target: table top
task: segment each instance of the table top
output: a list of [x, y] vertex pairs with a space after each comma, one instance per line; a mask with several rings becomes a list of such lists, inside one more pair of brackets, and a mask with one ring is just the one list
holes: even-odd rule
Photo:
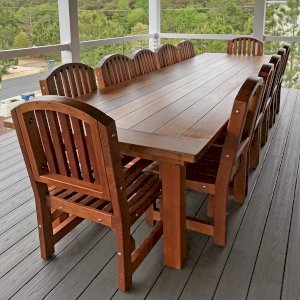
[[262, 64], [268, 62], [270, 56], [237, 56], [218, 53], [207, 53], [132, 80], [116, 89], [85, 95], [79, 98], [98, 108], [116, 120], [117, 129], [122, 152], [128, 154], [160, 160], [168, 159], [189, 162], [194, 162], [199, 158], [204, 150], [214, 139], [217, 134], [229, 119], [234, 99], [243, 82], [252, 74], [257, 75]]
[[97, 91], [77, 98], [96, 107], [115, 119], [122, 153], [160, 161], [183, 162], [194, 162], [198, 160], [208, 145], [212, 143], [218, 133], [229, 119], [234, 99], [243, 82], [252, 74], [257, 75], [262, 64], [269, 61], [270, 55], [254, 56], [232, 55], [217, 53], [206, 53], [182, 62], [134, 79], [117, 87], [103, 91]]

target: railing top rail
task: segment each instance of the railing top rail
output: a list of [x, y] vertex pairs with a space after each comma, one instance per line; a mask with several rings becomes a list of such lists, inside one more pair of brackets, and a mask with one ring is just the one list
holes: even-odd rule
[[[80, 41], [80, 49], [84, 49], [98, 47], [100, 46], [116, 44], [126, 42], [130, 42], [140, 40], [146, 40], [152, 38], [174, 38], [183, 39], [218, 40], [229, 40], [233, 39], [237, 37], [252, 37], [249, 35], [217, 34], [200, 34], [178, 33], [154, 33], [150, 34], [145, 34], [104, 39], [85, 41]], [[27, 48], [17, 49], [4, 50], [0, 50], [0, 59], [7, 59], [25, 56], [50, 53], [53, 52], [66, 51], [70, 50], [70, 44], [57, 44], [55, 45], [50, 45]], [[267, 36], [265, 35], [263, 41], [275, 41], [296, 42], [300, 42], [300, 36]]]

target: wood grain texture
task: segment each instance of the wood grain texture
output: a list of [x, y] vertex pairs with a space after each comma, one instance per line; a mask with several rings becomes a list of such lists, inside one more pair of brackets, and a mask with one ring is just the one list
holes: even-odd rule
[[[253, 73], [257, 73], [262, 64], [268, 61], [269, 56], [230, 56], [222, 54], [206, 54], [190, 59], [144, 76], [141, 90], [136, 84], [136, 89], [127, 94], [127, 87], [124, 88], [125, 97], [121, 97], [123, 87], [119, 89], [120, 96], [97, 106], [97, 100], [101, 103], [102, 95], [98, 92], [93, 93], [89, 99], [84, 96], [84, 101], [98, 107], [116, 120], [119, 139], [122, 145], [122, 152], [125, 153], [125, 148], [129, 155], [151, 146], [150, 142], [144, 138], [144, 134], [153, 134], [148, 136], [153, 141], [153, 148], [165, 158], [170, 155], [170, 136], [174, 141], [174, 147], [173, 152], [184, 157], [190, 157], [191, 153], [182, 152], [186, 139], [194, 139], [193, 143], [199, 140], [199, 148], [195, 147], [194, 160], [204, 151], [202, 139], [213, 140], [216, 134], [229, 118], [233, 101], [244, 80]], [[200, 62], [206, 56], [211, 62], [204, 66]], [[168, 84], [159, 85], [160, 79]], [[158, 145], [154, 143], [156, 139], [160, 141]], [[157, 159], [157, 154], [153, 158]], [[176, 130], [169, 129], [176, 128]]]

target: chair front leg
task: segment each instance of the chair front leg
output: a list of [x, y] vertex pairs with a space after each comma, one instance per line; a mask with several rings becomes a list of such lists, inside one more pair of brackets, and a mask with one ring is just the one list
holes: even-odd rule
[[234, 177], [234, 201], [237, 203], [243, 204], [247, 195], [247, 191], [248, 183], [247, 185], [248, 179], [248, 157], [247, 153], [241, 155], [239, 168], [238, 169]]
[[277, 97], [276, 110], [276, 114], [278, 114], [280, 110], [280, 106], [281, 94], [281, 87], [282, 83], [280, 83], [279, 86], [277, 93]]
[[214, 239], [214, 244], [221, 246], [225, 246], [226, 244], [226, 228], [227, 208], [227, 192], [218, 192], [214, 197], [215, 206], [214, 213], [214, 234], [213, 241]]
[[269, 128], [271, 128], [275, 122], [275, 107], [276, 97], [276, 93], [274, 93], [272, 97], [272, 99], [270, 105], [269, 123]]
[[117, 263], [118, 265], [118, 286], [120, 290], [124, 292], [129, 289], [132, 284], [132, 270], [131, 255], [132, 251], [133, 243], [130, 233], [130, 229], [126, 229], [121, 227], [115, 230], [116, 236]]
[[256, 169], [259, 163], [260, 155], [261, 137], [261, 123], [258, 128], [255, 131], [253, 140], [250, 146], [250, 168], [252, 169]]
[[40, 247], [41, 256], [43, 259], [47, 259], [51, 257], [54, 253], [54, 244], [53, 233], [52, 220], [51, 209], [47, 202], [48, 189], [47, 185], [36, 182], [33, 182], [32, 185], [35, 197], [36, 208], [38, 227]]
[[274, 98], [272, 102], [272, 127], [275, 123], [276, 119], [276, 115], [277, 99], [278, 97], [277, 90], [275, 94], [274, 93]]
[[269, 117], [269, 107], [268, 107], [265, 112], [264, 117], [262, 123], [261, 140], [261, 146], [265, 145], [268, 139], [268, 133], [269, 127], [268, 123]]

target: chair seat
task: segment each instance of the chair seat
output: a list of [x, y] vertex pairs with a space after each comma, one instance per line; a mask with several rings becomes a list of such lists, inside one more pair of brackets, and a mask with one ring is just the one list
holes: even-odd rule
[[213, 146], [209, 148], [209, 149], [200, 159], [198, 162], [194, 163], [188, 163], [186, 167], [186, 176], [187, 180], [206, 181], [204, 182], [214, 183], [216, 178], [221, 157], [222, 149], [222, 147], [214, 146]]
[[[131, 219], [133, 223], [141, 216], [150, 205], [156, 201], [161, 193], [161, 184], [158, 175], [147, 172], [142, 172], [152, 161], [141, 159], [131, 159], [132, 165], [129, 161], [123, 168], [123, 170], [126, 182], [126, 191]], [[106, 201], [102, 199], [65, 189], [52, 187], [49, 191], [49, 200], [55, 197], [57, 199], [72, 202], [80, 206], [89, 207], [92, 209], [96, 209], [111, 214], [113, 213], [112, 205], [110, 201]], [[60, 211], [52, 211], [54, 220], [59, 212]], [[126, 160], [129, 160], [128, 156]]]

